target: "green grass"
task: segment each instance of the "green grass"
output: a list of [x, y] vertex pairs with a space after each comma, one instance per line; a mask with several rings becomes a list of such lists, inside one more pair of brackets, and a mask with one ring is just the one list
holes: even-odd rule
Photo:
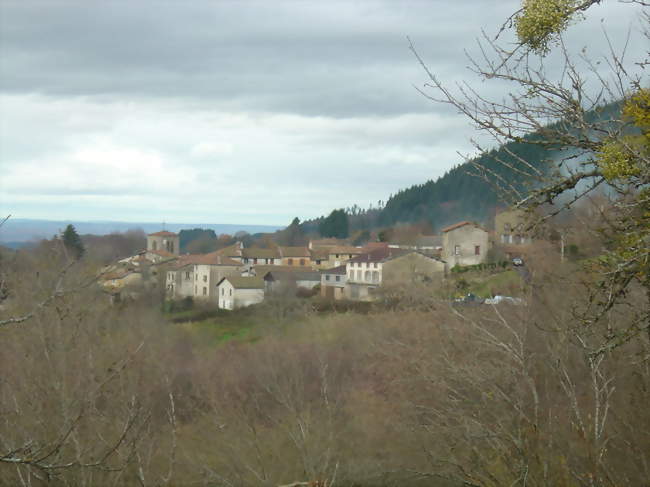
[[515, 269], [484, 277], [478, 277], [466, 280], [469, 282], [469, 288], [467, 292], [473, 293], [483, 298], [488, 298], [497, 294], [501, 294], [509, 296], [517, 296], [521, 294], [521, 278]]

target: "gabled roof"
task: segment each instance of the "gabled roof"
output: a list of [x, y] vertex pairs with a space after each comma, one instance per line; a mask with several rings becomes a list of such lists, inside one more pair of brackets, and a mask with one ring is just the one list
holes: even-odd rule
[[365, 253], [363, 249], [351, 246], [339, 245], [340, 246], [329, 247], [328, 251], [330, 255], [335, 254], [360, 254]]
[[464, 226], [467, 225], [472, 225], [484, 231], [488, 231], [476, 223], [474, 222], [466, 221], [462, 221], [455, 224], [454, 224], [442, 229], [441, 232], [444, 233], [451, 231]]
[[269, 280], [273, 281], [277, 280], [284, 281], [320, 281], [320, 273], [317, 271], [298, 271], [276, 270], [272, 270], [264, 274], [264, 280]]
[[265, 289], [264, 280], [260, 277], [256, 276], [252, 277], [230, 276], [228, 277], [224, 277], [216, 286], [220, 286], [223, 282], [227, 280], [234, 288], [239, 289]]
[[160, 236], [175, 237], [179, 236], [177, 234], [172, 232], [166, 231], [160, 231], [153, 233], [147, 235], [150, 236]]
[[283, 247], [277, 247], [281, 257], [310, 257], [310, 253], [308, 247], [300, 247], [296, 246], [296, 247], [287, 246]]
[[328, 248], [333, 246], [344, 245], [348, 244], [347, 240], [334, 238], [325, 238], [321, 239], [314, 239], [310, 240], [309, 245], [309, 249], [320, 248]]
[[320, 273], [323, 274], [330, 274], [345, 275], [346, 273], [346, 265], [342, 265], [333, 268], [321, 270]]
[[245, 248], [241, 250], [241, 255], [246, 258], [280, 258], [280, 255], [277, 249], [259, 248]]
[[384, 248], [389, 246], [389, 242], [368, 242], [364, 247], [365, 251], [375, 250], [379, 248]]

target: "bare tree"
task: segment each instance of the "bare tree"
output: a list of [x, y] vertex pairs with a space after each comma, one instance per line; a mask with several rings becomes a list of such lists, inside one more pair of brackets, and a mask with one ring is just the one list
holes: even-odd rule
[[[629, 34], [618, 51], [605, 30], [609, 52], [603, 55], [603, 60], [590, 57], [584, 49], [575, 55], [562, 39], [562, 34], [580, 14], [599, 2], [594, 0], [523, 0], [521, 9], [508, 19], [494, 38], [483, 34], [479, 58], [469, 57], [471, 71], [478, 79], [499, 84], [505, 89], [502, 99], [488, 99], [466, 82], [450, 88], [429, 69], [411, 43], [411, 47], [429, 79], [420, 91], [428, 99], [450, 105], [467, 117], [474, 126], [502, 146], [505, 157], [496, 156], [496, 166], [474, 162], [474, 173], [492, 183], [506, 202], [531, 211], [531, 227], [537, 226], [570, 207], [597, 188], [606, 187], [614, 202], [614, 210], [601, 227], [607, 238], [605, 254], [593, 261], [592, 270], [601, 277], [593, 287], [590, 303], [577, 318], [585, 324], [593, 324], [601, 319], [635, 287], [642, 287], [647, 295], [648, 305], [639, 310], [634, 321], [624, 328], [613, 327], [593, 352], [602, 353], [646, 332], [650, 336], [650, 193], [650, 92], [642, 75], [649, 63], [648, 50], [642, 59], [628, 59]], [[542, 148], [546, 155], [543, 160], [529, 159], [514, 151], [508, 143], [527, 144]], [[515, 29], [518, 40], [514, 47], [504, 47], [500, 41], [508, 29]], [[561, 70], [552, 70], [547, 60], [550, 53], [561, 59]], [[644, 37], [649, 40], [648, 13], [642, 12], [639, 19], [645, 26]], [[639, 8], [648, 6], [645, 1], [631, 0]], [[483, 153], [490, 152], [478, 142], [475, 147]]]

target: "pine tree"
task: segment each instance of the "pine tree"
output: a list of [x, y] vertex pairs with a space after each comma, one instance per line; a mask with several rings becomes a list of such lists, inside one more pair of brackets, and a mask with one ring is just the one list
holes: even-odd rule
[[69, 224], [64, 231], [62, 235], [63, 244], [67, 250], [76, 259], [80, 259], [85, 252], [85, 248], [75, 228], [72, 224]]

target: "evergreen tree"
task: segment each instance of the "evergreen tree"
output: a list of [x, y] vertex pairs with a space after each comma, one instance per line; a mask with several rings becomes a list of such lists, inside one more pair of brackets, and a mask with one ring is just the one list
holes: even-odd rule
[[63, 244], [69, 253], [76, 259], [80, 259], [85, 252], [85, 248], [82, 241], [75, 228], [72, 224], [68, 224], [62, 235]]
[[337, 210], [333, 210], [328, 217], [324, 218], [319, 224], [319, 232], [322, 237], [326, 237], [347, 238], [349, 235], [349, 225], [347, 213], [342, 208]]

